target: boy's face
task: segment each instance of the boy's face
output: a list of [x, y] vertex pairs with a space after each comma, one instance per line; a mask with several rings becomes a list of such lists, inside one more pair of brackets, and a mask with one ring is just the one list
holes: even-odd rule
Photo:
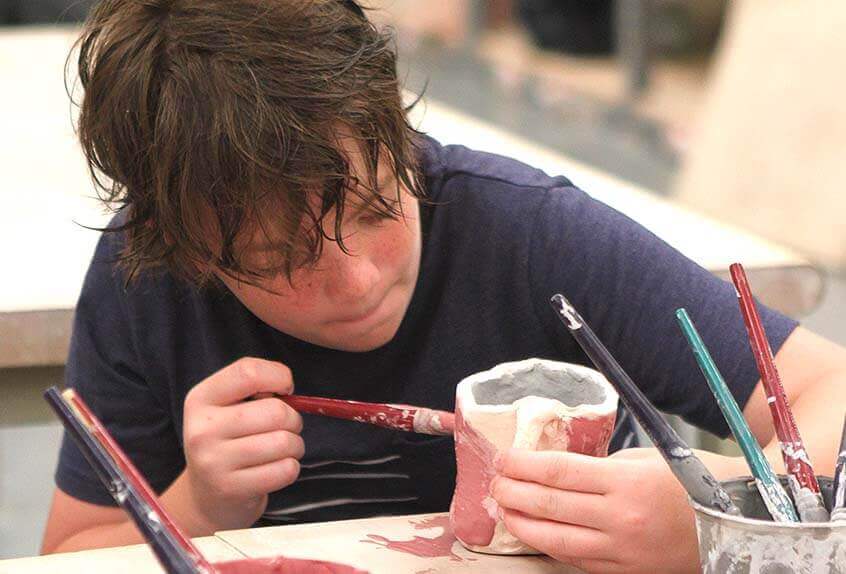
[[[348, 199], [342, 226], [344, 243], [350, 254], [344, 253], [335, 241], [324, 241], [322, 255], [315, 265], [293, 271], [290, 283], [284, 273], [253, 286], [220, 274], [220, 278], [234, 295], [256, 316], [269, 325], [296, 338], [321, 346], [346, 351], [366, 351], [375, 349], [389, 342], [397, 332], [411, 299], [419, 271], [421, 247], [418, 201], [400, 184], [402, 215], [396, 219], [382, 218], [372, 212], [357, 209], [352, 199]], [[394, 199], [396, 192], [396, 178], [386, 166], [380, 165], [378, 176], [385, 185], [380, 188], [386, 198]], [[351, 170], [355, 173], [364, 174], [363, 163], [354, 149], [347, 149]], [[330, 214], [324, 221], [325, 229], [332, 230], [334, 225], [334, 215]]]

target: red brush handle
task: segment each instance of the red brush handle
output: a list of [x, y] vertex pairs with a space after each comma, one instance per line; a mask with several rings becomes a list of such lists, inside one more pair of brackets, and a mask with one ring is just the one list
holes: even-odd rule
[[356, 401], [294, 395], [278, 396], [297, 411], [309, 414], [316, 414], [361, 422], [365, 422], [379, 426], [412, 432], [413, 430], [414, 413], [418, 409], [411, 407], [406, 409], [396, 406], [378, 403], [369, 403]]
[[[355, 401], [296, 395], [275, 395], [300, 413], [314, 414], [355, 421], [403, 431], [437, 435], [452, 435], [454, 427], [454, 417], [452, 413], [413, 406]], [[433, 425], [433, 419], [438, 421]]]
[[776, 433], [780, 443], [784, 461], [788, 473], [794, 476], [801, 486], [809, 489], [815, 493], [819, 493], [820, 489], [815, 475], [809, 461], [775, 364], [772, 352], [755, 305], [745, 272], [739, 262], [730, 266], [731, 277], [736, 288], [742, 313], [752, 349], [767, 397]]

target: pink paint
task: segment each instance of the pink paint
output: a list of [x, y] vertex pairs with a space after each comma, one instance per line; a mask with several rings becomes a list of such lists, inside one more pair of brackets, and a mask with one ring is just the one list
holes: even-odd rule
[[391, 550], [428, 558], [448, 557], [453, 561], [463, 561], [463, 559], [452, 551], [456, 539], [450, 527], [450, 521], [448, 516], [436, 516], [417, 522], [412, 522], [415, 529], [419, 530], [439, 527], [443, 529], [443, 533], [435, 538], [428, 538], [420, 536], [415, 536], [410, 540], [391, 540], [381, 535], [373, 534], [367, 534], [368, 539], [360, 541], [381, 546]]
[[478, 546], [487, 546], [492, 540], [496, 521], [482, 503], [489, 495], [491, 481], [495, 474], [493, 462], [497, 450], [493, 445], [466, 423], [457, 404], [455, 419], [456, 428], [455, 439], [457, 475], [455, 492], [450, 507], [450, 519], [453, 531], [458, 539], [469, 545]]
[[343, 564], [314, 560], [274, 557], [270, 558], [248, 559], [224, 562], [213, 564], [214, 572], [221, 574], [367, 574], [367, 571], [362, 570]]
[[611, 437], [613, 433], [616, 416], [616, 412], [608, 415], [595, 418], [577, 418], [570, 420], [567, 432], [567, 451], [594, 456], [606, 456]]

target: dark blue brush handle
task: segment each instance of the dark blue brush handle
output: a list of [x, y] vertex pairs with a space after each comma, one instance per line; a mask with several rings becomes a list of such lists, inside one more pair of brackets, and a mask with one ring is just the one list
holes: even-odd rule
[[740, 515], [739, 510], [712, 474], [666, 421], [626, 373], [574, 307], [560, 293], [551, 298], [551, 304], [557, 315], [597, 368], [615, 388], [627, 409], [634, 415], [667, 462], [671, 470], [693, 500], [704, 506], [718, 509], [723, 512]]

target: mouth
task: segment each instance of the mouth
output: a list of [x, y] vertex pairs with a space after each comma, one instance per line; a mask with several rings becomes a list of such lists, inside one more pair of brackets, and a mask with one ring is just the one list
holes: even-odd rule
[[386, 297], [385, 297], [376, 305], [360, 313], [354, 314], [334, 321], [332, 322], [343, 324], [349, 324], [363, 322], [371, 319], [376, 316], [383, 307]]

